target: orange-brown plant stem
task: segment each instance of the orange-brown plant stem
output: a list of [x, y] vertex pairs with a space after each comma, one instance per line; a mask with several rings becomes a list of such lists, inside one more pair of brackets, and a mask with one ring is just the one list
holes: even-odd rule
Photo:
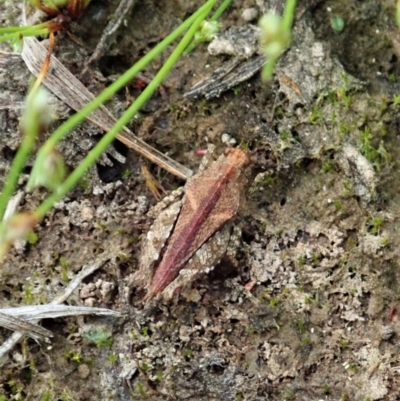
[[55, 45], [55, 37], [54, 32], [50, 32], [49, 37], [49, 45], [45, 59], [41, 70], [34, 85], [33, 86], [31, 91], [31, 95], [35, 93], [36, 92], [43, 81], [47, 73], [50, 64], [51, 56], [53, 52]]

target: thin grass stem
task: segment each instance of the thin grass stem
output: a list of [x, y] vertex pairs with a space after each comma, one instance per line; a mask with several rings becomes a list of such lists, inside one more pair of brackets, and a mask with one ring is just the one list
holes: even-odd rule
[[43, 218], [46, 213], [53, 207], [54, 203], [58, 201], [76, 185], [86, 170], [92, 166], [103, 152], [112, 142], [121, 130], [140, 109], [157, 89], [165, 77], [179, 58], [189, 43], [200, 25], [212, 8], [216, 0], [210, 0], [201, 8], [201, 12], [195, 12], [196, 18], [191, 17], [190, 19], [193, 23], [176, 48], [172, 53], [166, 62], [150, 83], [132, 105], [128, 109], [112, 128], [89, 153], [81, 163], [68, 177], [60, 186], [57, 191], [48, 197], [37, 209], [36, 214], [38, 218]]
[[211, 17], [210, 20], [213, 21], [217, 21], [232, 1], [233, 0], [224, 0]]
[[21, 144], [13, 161], [0, 196], [0, 221], [3, 220], [7, 204], [16, 188], [20, 175], [33, 148], [39, 131], [40, 119], [39, 115], [40, 111], [34, 106], [35, 98], [31, 98], [31, 102], [28, 102], [27, 107], [22, 118], [22, 131], [23, 135]]

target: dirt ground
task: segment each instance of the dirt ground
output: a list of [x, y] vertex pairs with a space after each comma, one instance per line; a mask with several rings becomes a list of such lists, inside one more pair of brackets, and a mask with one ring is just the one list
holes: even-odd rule
[[[279, 62], [272, 83], [262, 84], [260, 74], [208, 101], [202, 96], [190, 100], [183, 96], [190, 87], [230, 60], [230, 55], [211, 56], [205, 43], [181, 59], [163, 85], [167, 96], [156, 93], [129, 127], [151, 145], [195, 171], [201, 160], [193, 151], [215, 144], [219, 154], [225, 146], [223, 136], [251, 149], [253, 184], [247, 193], [247, 202], [233, 222], [242, 231], [237, 241], [234, 261], [226, 258], [169, 302], [160, 301], [145, 312], [129, 282], [138, 265], [142, 239], [150, 225], [145, 212], [157, 201], [150, 192], [140, 171], [145, 163], [167, 192], [184, 183], [153, 165], [116, 141], [114, 149], [127, 158], [124, 164], [110, 156], [89, 171], [78, 187], [34, 230], [39, 240], [20, 249], [13, 249], [0, 267], [0, 307], [51, 302], [81, 268], [112, 249], [117, 255], [87, 279], [67, 302], [71, 304], [105, 307], [122, 312], [122, 318], [82, 317], [46, 319], [41, 324], [55, 334], [50, 344], [25, 339], [4, 359], [0, 373], [0, 400], [324, 400], [400, 400], [399, 235], [400, 179], [398, 159], [400, 154], [399, 84], [400, 32], [394, 21], [394, 1], [302, 1], [298, 6], [292, 45]], [[92, 67], [90, 78], [85, 84], [97, 94], [197, 9], [201, 1], [136, 2], [107, 53]], [[0, 59], [1, 94], [0, 179], [2, 182], [20, 142], [18, 123], [30, 77], [19, 55]], [[119, 1], [93, 1], [82, 19], [57, 36], [56, 56], [77, 76], [96, 46]], [[98, 140], [102, 132], [85, 122], [59, 148], [72, 169]], [[223, 33], [232, 27], [249, 27], [241, 13], [250, 7], [271, 9], [274, 5], [260, 1], [236, 1], [221, 18]], [[106, 105], [119, 116], [143, 88], [135, 80]], [[0, 16], [4, 25], [22, 12], [14, 1], [0, 3]], [[46, 195], [44, 188], [25, 196], [21, 208], [32, 211]], [[54, 97], [55, 127], [73, 113]], [[148, 79], [154, 76], [166, 58], [160, 57], [142, 72]], [[338, 15], [346, 23], [340, 32], [333, 30], [331, 20]], [[10, 331], [0, 330], [0, 344], [9, 337]], [[22, 190], [30, 169], [19, 181]]]

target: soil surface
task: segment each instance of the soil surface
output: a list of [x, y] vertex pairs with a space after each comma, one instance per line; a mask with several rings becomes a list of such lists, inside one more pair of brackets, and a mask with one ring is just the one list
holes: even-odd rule
[[[145, 213], [157, 202], [140, 170], [145, 164], [166, 192], [185, 184], [119, 143], [87, 173], [84, 180], [34, 229], [38, 240], [10, 250], [0, 269], [0, 307], [51, 302], [81, 269], [111, 250], [116, 255], [83, 282], [67, 303], [110, 308], [123, 314], [122, 318], [84, 317], [45, 319], [41, 324], [54, 334], [50, 344], [25, 338], [4, 360], [0, 373], [0, 400], [322, 400], [399, 400], [400, 380], [399, 261], [400, 155], [399, 83], [400, 33], [396, 26], [394, 1], [301, 1], [297, 8], [292, 45], [278, 63], [272, 82], [263, 84], [259, 73], [212, 99], [183, 97], [192, 86], [232, 60], [233, 55], [210, 55], [204, 43], [179, 61], [162, 86], [129, 125], [143, 140], [196, 172], [201, 160], [194, 152], [214, 143], [219, 155], [229, 141], [250, 149], [252, 185], [248, 190], [246, 204], [235, 218], [235, 257], [225, 258], [208, 274], [202, 274], [171, 301], [160, 299], [144, 310], [137, 290], [131, 286], [141, 253], [141, 243], [151, 223]], [[82, 18], [57, 36], [56, 57], [94, 93], [98, 93], [136, 62], [200, 6], [202, 2], [174, 0], [136, 2], [104, 55], [80, 78], [83, 66], [93, 52], [120, 1], [93, 1]], [[18, 126], [30, 76], [20, 56], [2, 53], [0, 61], [1, 92], [0, 183], [4, 180], [20, 142]], [[222, 34], [255, 26], [261, 13], [279, 5], [261, 1], [236, 1], [229, 7], [220, 20]], [[102, 131], [85, 122], [59, 146], [70, 170], [75, 167], [100, 138]], [[143, 80], [134, 81], [106, 105], [118, 117], [143, 90]], [[0, 3], [0, 16], [5, 26], [18, 19], [22, 9], [11, 0]], [[20, 209], [33, 210], [48, 194], [42, 188], [24, 196]], [[74, 113], [54, 97], [54, 128]], [[166, 59], [164, 54], [143, 70], [144, 77], [152, 78]], [[253, 6], [259, 16], [248, 23], [242, 13]], [[333, 30], [334, 17], [342, 17], [344, 29]], [[22, 190], [30, 170], [28, 166], [19, 182]], [[1, 344], [11, 335], [8, 330], [0, 330]], [[125, 156], [119, 162], [114, 154]]]

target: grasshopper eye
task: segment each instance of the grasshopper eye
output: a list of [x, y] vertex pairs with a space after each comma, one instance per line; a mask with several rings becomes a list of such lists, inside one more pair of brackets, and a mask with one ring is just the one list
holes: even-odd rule
[[226, 147], [223, 152], [225, 156], [230, 156], [232, 162], [239, 167], [245, 167], [249, 166], [250, 162], [250, 159], [247, 153], [238, 148], [232, 148]]
[[243, 167], [248, 167], [250, 165], [251, 161], [249, 157], [245, 152], [244, 154]]
[[224, 155], [226, 156], [232, 152], [233, 148], [227, 147], [226, 147], [223, 152]]

